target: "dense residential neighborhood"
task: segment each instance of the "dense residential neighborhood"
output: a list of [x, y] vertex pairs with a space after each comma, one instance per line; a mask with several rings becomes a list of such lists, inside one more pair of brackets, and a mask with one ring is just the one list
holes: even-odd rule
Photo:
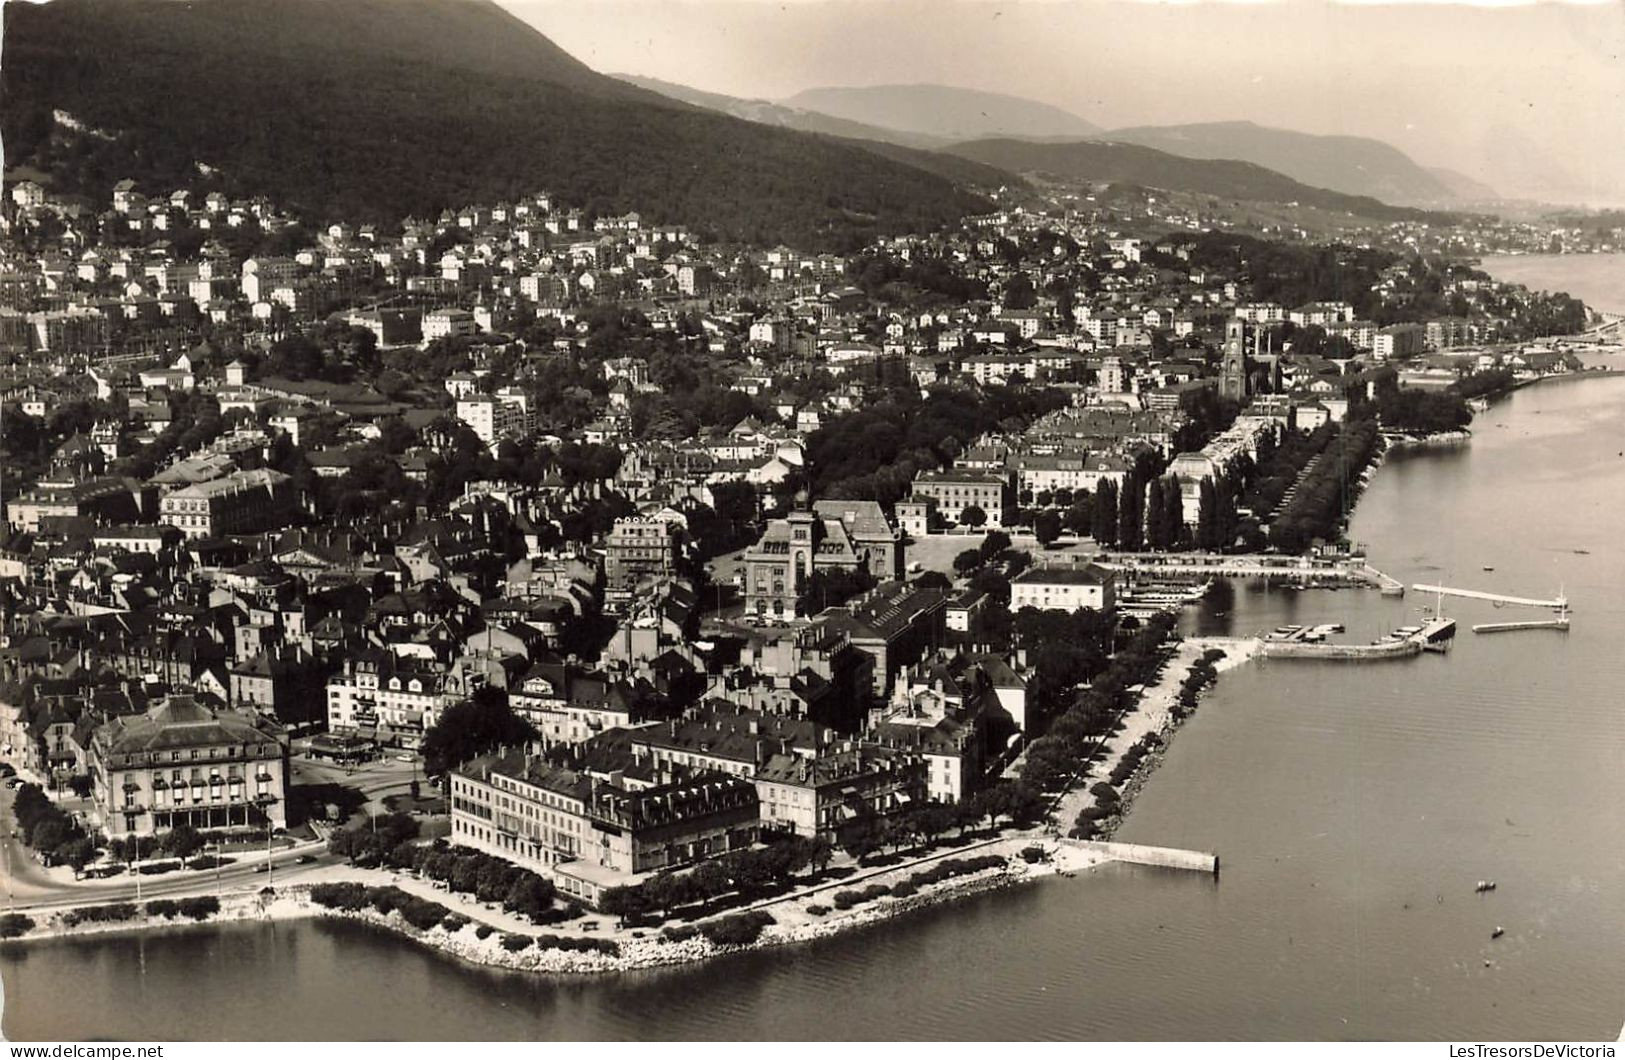
[[1625, 141], [1616, 135], [1624, 5], [1568, 3], [980, 3], [454, 0], [0, 0], [0, 1037], [21, 1055], [183, 1060], [218, 1041], [342, 1042], [350, 1060], [426, 1042], [799, 1042], [1106, 1041], [1164, 1054], [1205, 1041], [1451, 1041], [1450, 1054], [1613, 1057], [1624, 978], [1625, 714], [1617, 709], [1625, 554]]
[[[1579, 363], [1540, 337], [1584, 328], [1584, 306], [1498, 283], [1417, 245], [1433, 233], [1398, 223], [1357, 245], [1221, 232], [1148, 203], [1112, 204], [1067, 191], [1045, 209], [1016, 204], [932, 235], [885, 238], [851, 256], [703, 242], [687, 227], [588, 213], [543, 193], [384, 226], [336, 223], [315, 231], [274, 204], [122, 182], [99, 204], [55, 198], [29, 180], [9, 188], [0, 289], [6, 513], [0, 744], [7, 765], [66, 809], [60, 827], [32, 840], [41, 857], [100, 874], [182, 828], [234, 843], [327, 835], [346, 850], [344, 777], [361, 764], [412, 766], [395, 796], [453, 843], [544, 877], [564, 901], [606, 908], [671, 871], [792, 840], [859, 857], [896, 837], [987, 817], [1024, 817], [1066, 774], [1036, 750], [1166, 602], [1110, 553], [1344, 551], [1341, 508], [1325, 499], [1331, 457], [1387, 437], [1463, 428], [1469, 399]], [[1104, 795], [1067, 827], [1086, 838], [1112, 810]]]

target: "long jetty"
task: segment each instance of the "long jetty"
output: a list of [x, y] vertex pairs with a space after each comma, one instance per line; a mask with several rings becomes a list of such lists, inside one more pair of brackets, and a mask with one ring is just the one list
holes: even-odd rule
[[1438, 595], [1484, 600], [1513, 605], [1537, 607], [1560, 610], [1568, 610], [1570, 605], [1566, 597], [1561, 596], [1551, 599], [1528, 598], [1476, 590], [1428, 584], [1413, 584], [1412, 589], [1417, 592]]
[[1105, 841], [1064, 838], [1062, 842], [1113, 860], [1147, 866], [1199, 872], [1217, 876], [1219, 872], [1219, 856], [1215, 853], [1173, 848]]
[[1428, 622], [1418, 631], [1407, 636], [1364, 644], [1309, 642], [1301, 639], [1301, 633], [1285, 637], [1265, 637], [1259, 641], [1264, 658], [1355, 661], [1377, 661], [1411, 657], [1426, 651], [1444, 652], [1455, 635], [1456, 624], [1454, 619], [1437, 617]]
[[1267, 659], [1296, 659], [1338, 661], [1377, 661], [1413, 657], [1424, 652], [1424, 642], [1416, 637], [1370, 644], [1326, 643], [1312, 643], [1299, 640], [1262, 640], [1261, 655]]
[[1549, 630], [1567, 631], [1570, 627], [1570, 621], [1566, 616], [1550, 620], [1522, 621], [1477, 624], [1472, 627], [1474, 633], [1512, 632], [1526, 630]]

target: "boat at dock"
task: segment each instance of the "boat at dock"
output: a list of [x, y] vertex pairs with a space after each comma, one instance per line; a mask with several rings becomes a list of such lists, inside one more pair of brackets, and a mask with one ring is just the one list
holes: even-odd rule
[[1457, 624], [1454, 619], [1439, 615], [1425, 625], [1413, 638], [1420, 641], [1424, 650], [1434, 652], [1446, 652], [1455, 635]]
[[1144, 616], [1177, 610], [1189, 604], [1198, 602], [1208, 595], [1214, 583], [1211, 579], [1195, 583], [1151, 581], [1130, 586], [1118, 601], [1118, 609], [1126, 613]]

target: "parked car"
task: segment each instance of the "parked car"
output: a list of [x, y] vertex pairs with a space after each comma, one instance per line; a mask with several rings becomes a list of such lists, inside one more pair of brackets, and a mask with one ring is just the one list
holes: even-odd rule
[[306, 865], [315, 863], [317, 859], [314, 855], [306, 854], [301, 854], [296, 859], [296, 863], [302, 865]]

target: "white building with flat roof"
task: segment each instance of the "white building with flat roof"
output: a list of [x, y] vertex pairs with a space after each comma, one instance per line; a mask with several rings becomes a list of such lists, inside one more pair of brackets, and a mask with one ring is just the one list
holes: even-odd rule
[[1024, 572], [1011, 582], [1011, 611], [1018, 611], [1025, 607], [1070, 612], [1083, 608], [1100, 611], [1115, 607], [1115, 573], [1094, 563], [1079, 567], [1033, 568]]
[[472, 394], [457, 400], [456, 411], [457, 418], [467, 424], [488, 448], [505, 437], [522, 433], [526, 418], [522, 404], [499, 396]]

